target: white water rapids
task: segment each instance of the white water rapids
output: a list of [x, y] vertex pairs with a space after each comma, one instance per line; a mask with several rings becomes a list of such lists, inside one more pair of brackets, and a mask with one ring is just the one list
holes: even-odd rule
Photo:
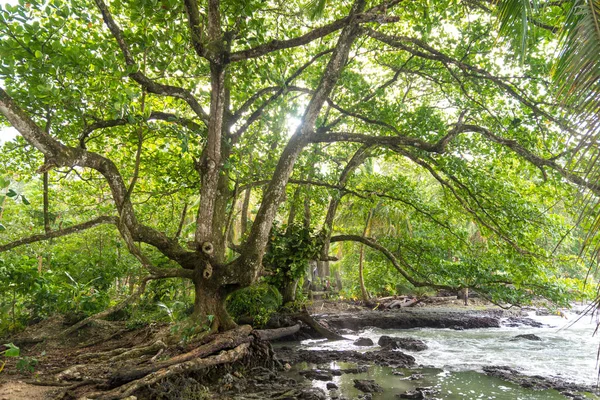
[[[597, 323], [596, 319], [589, 316], [582, 317], [574, 312], [565, 313], [564, 316], [536, 316], [533, 311], [529, 317], [548, 326], [536, 328], [526, 326], [459, 330], [424, 328], [404, 330], [387, 330], [371, 328], [343, 336], [353, 339], [360, 337], [370, 337], [376, 344], [370, 348], [377, 348], [376, 343], [381, 335], [401, 337], [410, 337], [423, 340], [430, 348], [421, 352], [403, 351], [415, 357], [418, 364], [442, 369], [448, 371], [481, 371], [482, 366], [508, 366], [528, 375], [538, 375], [546, 377], [558, 377], [564, 380], [581, 384], [596, 385], [598, 380], [597, 356], [600, 343], [600, 337], [593, 335]], [[308, 340], [303, 342], [301, 348], [310, 349], [355, 350], [365, 351], [369, 348], [355, 346], [350, 342], [325, 342]], [[513, 340], [516, 335], [534, 334], [540, 337], [543, 341]]]

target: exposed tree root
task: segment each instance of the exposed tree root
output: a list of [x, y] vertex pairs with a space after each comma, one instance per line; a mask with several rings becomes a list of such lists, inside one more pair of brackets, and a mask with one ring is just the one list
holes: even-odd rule
[[90, 323], [91, 321], [105, 318], [121, 310], [130, 304], [134, 302], [142, 295], [145, 290], [147, 281], [151, 278], [147, 277], [142, 280], [140, 285], [137, 290], [121, 302], [99, 313], [93, 315], [82, 320], [61, 332], [57, 337], [65, 337], [78, 330]]
[[195, 359], [201, 358], [215, 353], [220, 350], [233, 348], [241, 344], [250, 342], [252, 338], [249, 334], [253, 330], [249, 325], [244, 325], [220, 335], [214, 335], [213, 341], [200, 346], [186, 353], [173, 357], [168, 360], [148, 366], [132, 369], [121, 370], [116, 372], [110, 379], [109, 386], [113, 388], [141, 378], [152, 373], [168, 367]]
[[122, 399], [131, 395], [141, 389], [154, 384], [164, 379], [175, 375], [194, 372], [213, 366], [228, 363], [233, 363], [239, 360], [246, 355], [250, 346], [249, 342], [243, 343], [231, 350], [224, 351], [217, 355], [204, 358], [198, 358], [172, 365], [149, 374], [140, 379], [128, 383], [108, 392], [100, 394], [95, 397], [88, 395], [88, 397], [103, 400], [107, 400]]

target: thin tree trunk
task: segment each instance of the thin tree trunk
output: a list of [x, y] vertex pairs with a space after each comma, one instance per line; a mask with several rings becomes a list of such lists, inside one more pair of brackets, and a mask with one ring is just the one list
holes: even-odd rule
[[243, 202], [241, 214], [241, 230], [240, 234], [242, 238], [244, 237], [247, 232], [248, 228], [249, 211], [249, 207], [251, 195], [251, 188], [246, 189], [246, 190]]
[[[359, 267], [359, 278], [362, 297], [364, 301], [368, 301], [370, 297], [365, 287], [363, 269], [364, 271], [364, 244], [360, 244]], [[368, 214], [363, 233], [362, 237], [367, 237], [369, 233], [370, 229], [371, 219], [372, 221], [373, 210], [371, 209]]]
[[301, 192], [301, 188], [297, 187], [294, 193], [290, 207], [290, 209], [287, 222], [287, 229], [286, 229], [289, 233], [290, 228], [293, 224], [294, 223], [297, 212], [297, 204], [299, 200]]
[[188, 202], [184, 203], [184, 207], [182, 211], [180, 220], [177, 231], [176, 230], [175, 238], [179, 238], [181, 236], [182, 230], [184, 225], [188, 207]]

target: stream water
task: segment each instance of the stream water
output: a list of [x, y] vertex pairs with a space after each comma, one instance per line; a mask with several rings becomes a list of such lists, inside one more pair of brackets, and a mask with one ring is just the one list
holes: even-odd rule
[[[373, 379], [385, 389], [384, 393], [374, 394], [373, 400], [398, 399], [397, 394], [420, 387], [433, 386], [438, 394], [431, 398], [448, 400], [463, 399], [534, 400], [566, 399], [555, 390], [533, 391], [496, 378], [487, 376], [481, 372], [484, 366], [509, 366], [525, 374], [559, 378], [566, 381], [595, 386], [598, 380], [597, 357], [600, 341], [593, 333], [596, 328], [596, 320], [588, 316], [580, 318], [576, 313], [567, 313], [563, 316], [537, 316], [532, 312], [530, 318], [543, 323], [547, 327], [535, 328], [526, 326], [463, 330], [421, 328], [405, 330], [386, 330], [371, 328], [345, 335], [349, 338], [368, 337], [376, 343], [381, 335], [416, 338], [425, 341], [429, 348], [420, 352], [405, 352], [411, 354], [422, 367], [417, 370], [403, 370], [405, 377], [394, 375], [391, 368], [374, 366], [362, 374], [345, 374], [335, 377], [334, 382], [345, 397], [353, 399], [361, 393], [353, 387], [353, 379]], [[351, 341], [335, 342], [308, 340], [301, 343], [300, 348], [311, 349], [350, 350], [369, 351], [369, 348], [354, 346]], [[534, 334], [540, 337], [543, 341], [513, 340], [515, 335]], [[328, 368], [347, 368], [345, 363], [332, 363]], [[412, 380], [407, 378], [415, 372], [423, 375], [422, 379]], [[326, 382], [313, 381], [314, 386], [323, 388], [326, 392]], [[305, 369], [311, 366], [299, 365], [294, 369]], [[372, 349], [379, 348], [375, 344]]]

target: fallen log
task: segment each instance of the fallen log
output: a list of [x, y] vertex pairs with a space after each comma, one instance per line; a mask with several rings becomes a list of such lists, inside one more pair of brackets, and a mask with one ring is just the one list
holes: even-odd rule
[[300, 320], [315, 330], [319, 334], [325, 338], [329, 340], [351, 340], [336, 333], [325, 327], [318, 322], [314, 319], [312, 317], [304, 307], [301, 313], [294, 314], [294, 317]]
[[292, 326], [288, 327], [273, 329], [255, 330], [254, 332], [261, 340], [265, 341], [269, 341], [277, 339], [297, 333], [300, 329], [300, 323]]

